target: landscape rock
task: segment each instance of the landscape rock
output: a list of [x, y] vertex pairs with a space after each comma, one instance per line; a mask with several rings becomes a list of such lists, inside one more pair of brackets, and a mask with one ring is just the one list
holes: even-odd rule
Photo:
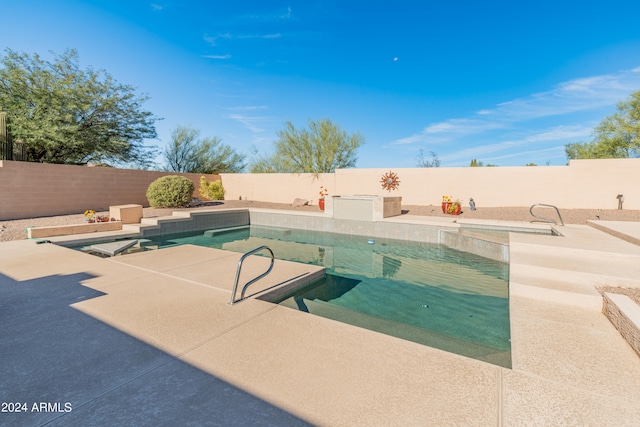
[[292, 202], [293, 207], [299, 207], [303, 206], [308, 205], [309, 201], [305, 199], [297, 198]]

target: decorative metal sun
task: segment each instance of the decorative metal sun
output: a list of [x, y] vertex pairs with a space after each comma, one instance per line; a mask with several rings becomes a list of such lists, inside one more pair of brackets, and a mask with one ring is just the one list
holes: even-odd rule
[[381, 179], [382, 188], [387, 190], [388, 191], [394, 190], [398, 189], [400, 182], [400, 181], [397, 174], [392, 172], [393, 171], [388, 171], [390, 172], [384, 174]]

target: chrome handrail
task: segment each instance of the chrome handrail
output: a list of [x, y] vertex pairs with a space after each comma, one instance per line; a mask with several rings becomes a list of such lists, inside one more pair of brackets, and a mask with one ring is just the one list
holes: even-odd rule
[[[249, 286], [268, 274], [269, 274], [273, 267], [274, 263], [274, 254], [272, 250], [267, 246], [261, 246], [244, 254], [240, 259], [238, 263], [238, 267], [232, 292], [231, 299], [229, 305], [234, 305], [234, 303], [243, 299], [246, 290]], [[244, 260], [249, 256], [262, 250], [268, 250], [271, 256], [271, 262], [269, 268], [265, 272], [246, 283], [243, 287], [241, 291], [241, 295], [239, 300], [236, 300], [235, 297], [241, 272], [242, 265]]]
[[564, 226], [565, 225], [560, 213], [559, 209], [556, 206], [548, 204], [544, 204], [538, 203], [539, 204], [535, 204], [530, 207], [530, 213], [533, 217], [543, 221], [552, 222], [556, 225], [557, 225], [557, 223], [554, 219], [548, 218], [543, 217], [535, 215], [533, 212], [534, 207], [538, 206], [554, 208], [560, 220], [562, 226]]

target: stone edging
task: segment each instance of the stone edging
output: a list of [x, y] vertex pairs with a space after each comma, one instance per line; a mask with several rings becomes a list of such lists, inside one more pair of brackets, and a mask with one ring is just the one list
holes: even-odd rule
[[628, 296], [619, 294], [608, 293], [604, 293], [603, 298], [603, 312], [620, 333], [640, 357], [640, 306], [633, 301]]

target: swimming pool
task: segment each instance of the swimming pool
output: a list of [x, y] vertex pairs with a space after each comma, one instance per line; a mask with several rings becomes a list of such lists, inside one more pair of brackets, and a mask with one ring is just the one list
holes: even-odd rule
[[277, 258], [326, 267], [326, 279], [285, 295], [275, 303], [433, 347], [507, 367], [511, 366], [508, 287], [508, 264], [451, 249], [437, 244], [364, 237], [296, 229], [251, 226], [222, 230], [211, 230], [195, 234], [159, 236], [139, 241], [141, 246], [148, 249], [159, 249], [176, 245], [191, 244], [244, 253], [263, 245], [269, 246]]

